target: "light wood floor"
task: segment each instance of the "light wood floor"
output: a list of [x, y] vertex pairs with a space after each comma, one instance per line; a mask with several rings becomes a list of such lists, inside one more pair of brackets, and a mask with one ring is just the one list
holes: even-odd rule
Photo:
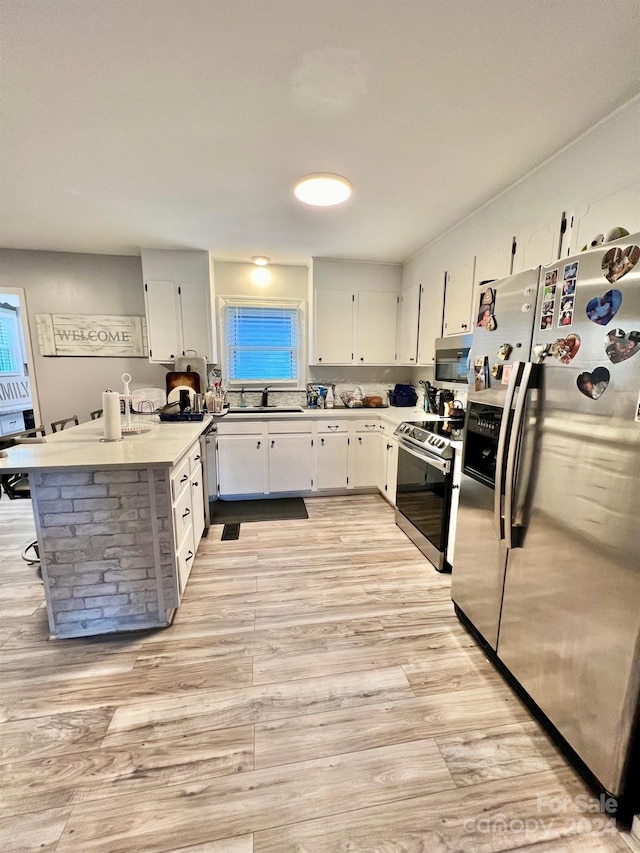
[[629, 849], [602, 817], [580, 810], [586, 789], [455, 619], [449, 597], [449, 576], [439, 575], [395, 526], [392, 510], [377, 496], [307, 500], [309, 520], [243, 524], [239, 541], [221, 542], [219, 525], [201, 545], [182, 607], [172, 628], [159, 632], [83, 640], [48, 641], [41, 584], [18, 554], [33, 531], [29, 502], [0, 500], [0, 849], [5, 853], [252, 853], [336, 853], [350, 851], [419, 853], [517, 851], [535, 853], [607, 853]]

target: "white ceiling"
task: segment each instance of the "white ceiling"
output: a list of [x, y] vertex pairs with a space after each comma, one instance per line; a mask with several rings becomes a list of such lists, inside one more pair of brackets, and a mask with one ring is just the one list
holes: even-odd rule
[[[138, 255], [140, 246], [209, 249], [219, 259], [242, 260], [262, 253], [281, 263], [305, 262], [310, 256], [402, 261], [637, 93], [640, 73], [640, 21], [637, 0], [1, 0], [2, 102], [0, 245], [16, 248]], [[354, 197], [341, 208], [309, 209], [293, 198], [292, 185], [299, 176], [316, 170], [344, 174], [354, 185]]]

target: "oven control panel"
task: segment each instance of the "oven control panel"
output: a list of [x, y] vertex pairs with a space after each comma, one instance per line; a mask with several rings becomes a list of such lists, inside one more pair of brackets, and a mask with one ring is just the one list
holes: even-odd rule
[[425, 451], [443, 458], [451, 458], [453, 455], [453, 450], [449, 439], [424, 429], [419, 426], [405, 422], [398, 426], [394, 434], [402, 438]]

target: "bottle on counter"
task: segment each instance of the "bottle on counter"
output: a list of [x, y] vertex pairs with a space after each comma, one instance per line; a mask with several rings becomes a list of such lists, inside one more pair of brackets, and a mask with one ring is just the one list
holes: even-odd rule
[[329, 386], [327, 390], [326, 396], [325, 405], [327, 409], [334, 407], [334, 399], [333, 386]]

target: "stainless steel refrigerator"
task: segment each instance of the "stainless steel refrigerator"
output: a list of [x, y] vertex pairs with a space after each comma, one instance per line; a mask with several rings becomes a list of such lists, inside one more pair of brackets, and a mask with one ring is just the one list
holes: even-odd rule
[[474, 628], [608, 793], [619, 797], [629, 791], [630, 752], [638, 726], [640, 678], [640, 238], [638, 234], [535, 270], [526, 271], [490, 285], [478, 294], [477, 324], [473, 336], [463, 470], [451, 594], [458, 611]]

